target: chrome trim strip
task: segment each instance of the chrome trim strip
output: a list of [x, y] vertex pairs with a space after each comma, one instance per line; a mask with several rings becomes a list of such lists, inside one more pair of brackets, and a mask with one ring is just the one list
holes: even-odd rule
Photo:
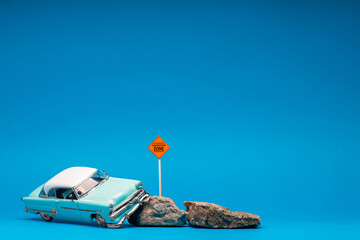
[[71, 210], [85, 211], [92, 212], [97, 212], [102, 213], [105, 211], [97, 210], [92, 210], [82, 209], [70, 208], [66, 207], [62, 207], [60, 208]]
[[53, 207], [53, 211], [49, 211], [45, 210], [34, 209], [28, 208], [28, 210], [32, 211], [41, 212], [45, 212], [54, 214], [59, 213], [55, 211]]

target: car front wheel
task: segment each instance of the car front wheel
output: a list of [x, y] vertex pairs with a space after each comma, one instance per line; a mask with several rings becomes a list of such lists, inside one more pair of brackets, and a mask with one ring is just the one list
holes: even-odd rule
[[95, 215], [97, 216], [95, 217], [98, 224], [103, 227], [106, 227], [107, 225], [104, 219], [104, 218], [99, 215]]
[[53, 217], [52, 217], [46, 213], [40, 212], [40, 216], [46, 221], [49, 222], [53, 220]]

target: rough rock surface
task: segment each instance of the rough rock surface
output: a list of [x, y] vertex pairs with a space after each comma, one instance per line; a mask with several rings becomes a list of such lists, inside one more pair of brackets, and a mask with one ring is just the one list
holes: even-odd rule
[[188, 201], [183, 203], [187, 208], [188, 215], [187, 218], [188, 221], [192, 226], [210, 228], [237, 228], [254, 227], [260, 225], [260, 217], [256, 215], [248, 213], [237, 211], [231, 211], [224, 207], [215, 204], [203, 202], [192, 202]]
[[180, 226], [186, 224], [186, 219], [187, 213], [179, 209], [175, 204], [173, 200], [169, 198], [156, 196], [152, 196], [146, 201], [143, 204], [135, 213], [133, 213], [129, 219], [129, 223], [140, 226]]

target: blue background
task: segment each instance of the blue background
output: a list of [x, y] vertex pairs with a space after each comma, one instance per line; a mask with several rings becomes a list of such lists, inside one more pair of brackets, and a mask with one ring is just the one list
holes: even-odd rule
[[[3, 178], [1, 230], [3, 235], [15, 238], [46, 236], [53, 238], [104, 237], [124, 239], [145, 236], [151, 239], [188, 238], [297, 239], [360, 239], [360, 233], [360, 162], [360, 3], [356, 1], [78, 1], [51, 2], [47, 1], [0, 1], [0, 156]], [[127, 224], [116, 231], [93, 226], [61, 222], [45, 223], [37, 216], [25, 214], [20, 199], [61, 170], [71, 166], [90, 166], [105, 170], [112, 176], [142, 180], [150, 195], [158, 195], [157, 159], [146, 147], [159, 135], [172, 147], [162, 159], [163, 195], [171, 198], [184, 210], [183, 201], [205, 201], [219, 204], [232, 209], [261, 215], [262, 225], [257, 229], [229, 230], [212, 230], [187, 227], [175, 228], [139, 228]]]

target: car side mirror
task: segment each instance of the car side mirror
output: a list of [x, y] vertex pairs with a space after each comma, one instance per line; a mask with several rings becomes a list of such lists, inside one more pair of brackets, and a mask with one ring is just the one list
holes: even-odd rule
[[74, 201], [74, 197], [73, 194], [70, 194], [69, 197], [72, 201]]

